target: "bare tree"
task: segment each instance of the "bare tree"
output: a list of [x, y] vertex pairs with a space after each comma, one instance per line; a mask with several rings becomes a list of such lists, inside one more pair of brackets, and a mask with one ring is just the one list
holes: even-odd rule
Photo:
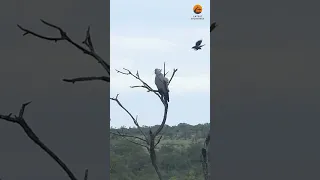
[[[85, 54], [89, 55], [101, 65], [107, 73], [107, 76], [78, 77], [78, 78], [67, 79], [63, 79], [63, 81], [73, 83], [83, 81], [87, 81], [100, 80], [109, 83], [110, 81], [110, 65], [96, 53], [91, 39], [90, 30], [90, 25], [87, 30], [85, 40], [81, 43], [85, 45], [81, 45], [70, 38], [64, 30], [58, 26], [47, 22], [48, 21], [41, 20], [41, 22], [50, 27], [55, 29], [59, 31], [61, 37], [52, 37], [41, 35], [25, 28], [19, 25], [16, 25], [24, 32], [23, 36], [27, 35], [31, 35], [44, 40], [57, 42], [60, 41], [66, 41], [75, 47], [80, 50]], [[0, 119], [13, 123], [18, 124], [25, 132], [30, 139], [43, 150], [53, 159], [54, 159], [65, 172], [71, 180], [77, 180], [76, 176], [72, 172], [62, 160], [49, 148], [41, 141], [28, 124], [25, 120], [24, 116], [25, 108], [32, 102], [28, 102], [23, 104], [18, 115], [13, 117], [11, 112], [9, 115], [0, 114]], [[84, 180], [88, 180], [88, 169], [85, 170]]]
[[[162, 103], [164, 107], [164, 111], [161, 124], [155, 132], [152, 132], [151, 128], [150, 128], [148, 133], [144, 132], [138, 122], [138, 116], [134, 117], [122, 104], [119, 100], [118, 98], [119, 94], [114, 97], [115, 98], [110, 98], [111, 100], [116, 102], [131, 118], [138, 129], [140, 133], [143, 137], [134, 136], [123, 132], [118, 131], [116, 132], [110, 132], [110, 133], [124, 138], [132, 143], [143, 147], [147, 149], [148, 150], [151, 162], [156, 172], [159, 179], [159, 180], [163, 179], [160, 171], [157, 164], [156, 151], [155, 152], [156, 147], [160, 142], [162, 138], [163, 135], [159, 135], [165, 125], [167, 118], [168, 107], [168, 103], [164, 100], [161, 97], [158, 91], [151, 88], [151, 86], [141, 79], [139, 73], [134, 74], [129, 70], [124, 68], [124, 71], [115, 70], [118, 72], [124, 75], [128, 75], [136, 79], [142, 83], [142, 85], [134, 86], [129, 86], [132, 88], [143, 88], [147, 90], [147, 92], [152, 92], [159, 98]], [[169, 81], [169, 85], [170, 84], [174, 76], [178, 69], [173, 69], [173, 72], [171, 77]], [[168, 72], [166, 72], [165, 67], [165, 62], [164, 65], [164, 76], [166, 76]]]

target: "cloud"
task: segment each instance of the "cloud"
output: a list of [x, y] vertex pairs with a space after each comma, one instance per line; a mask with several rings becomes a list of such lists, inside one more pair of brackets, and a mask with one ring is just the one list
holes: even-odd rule
[[[162, 45], [166, 45], [179, 47], [176, 45], [182, 46], [186, 43], [195, 43], [196, 40], [203, 39], [208, 46], [210, 42], [210, 36], [209, 25], [196, 26], [178, 27], [165, 27], [161, 28], [155, 27], [149, 27], [147, 28], [139, 26], [137, 27], [131, 27], [125, 26], [117, 26], [117, 28], [113, 28], [110, 35], [111, 39], [111, 45], [120, 45], [124, 47], [137, 48], [147, 46], [148, 44], [157, 46]], [[117, 42], [127, 42], [128, 44], [119, 43]], [[142, 45], [143, 46], [137, 46], [137, 44]], [[130, 29], [130, 31], [127, 30]], [[190, 46], [190, 44], [187, 45]]]
[[[112, 31], [117, 33], [111, 33], [111, 65], [112, 69], [111, 76], [111, 90], [113, 93], [130, 92], [143, 92], [143, 90], [131, 90], [130, 86], [135, 85], [140, 85], [140, 82], [133, 78], [122, 74], [116, 73], [114, 69], [122, 70], [123, 67], [131, 70], [134, 74], [138, 70], [141, 77], [147, 82], [154, 87], [154, 68], [163, 68], [163, 62], [167, 63], [166, 71], [170, 71], [171, 74], [174, 67], [179, 69], [170, 86], [171, 93], [177, 94], [186, 93], [210, 93], [210, 50], [208, 46], [210, 46], [210, 35], [209, 28], [162, 28], [161, 30], [148, 28], [148, 33], [143, 31], [142, 27], [137, 28], [132, 28], [128, 34], [128, 32]], [[207, 45], [200, 51], [194, 51], [191, 48], [198, 39], [203, 39], [203, 42]]]
[[174, 93], [191, 93], [189, 92], [196, 93], [210, 93], [210, 75], [209, 73], [207, 74], [200, 74], [196, 76], [188, 76], [180, 77], [178, 76], [174, 78], [174, 80], [170, 86], [170, 88], [173, 92]]
[[133, 37], [128, 36], [112, 35], [111, 38], [111, 51], [115, 49], [120, 49], [123, 51], [141, 50], [145, 51], [156, 50], [158, 51], [171, 50], [175, 48], [178, 45], [170, 41], [152, 37], [141, 37], [137, 36]]

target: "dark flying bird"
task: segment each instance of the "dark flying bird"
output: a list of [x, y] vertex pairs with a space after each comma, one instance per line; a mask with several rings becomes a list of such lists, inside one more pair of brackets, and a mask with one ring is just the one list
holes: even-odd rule
[[158, 91], [160, 94], [162, 99], [165, 100], [166, 103], [169, 102], [169, 90], [168, 86], [169, 84], [169, 80], [161, 73], [161, 69], [155, 69], [155, 83], [157, 87]]
[[219, 25], [215, 22], [213, 22], [210, 27], [210, 32], [211, 32]]
[[202, 47], [206, 44], [202, 45], [201, 46], [202, 40], [200, 40], [196, 42], [195, 46], [192, 47], [192, 49], [194, 49], [196, 51], [200, 49], [202, 48], [200, 47]]

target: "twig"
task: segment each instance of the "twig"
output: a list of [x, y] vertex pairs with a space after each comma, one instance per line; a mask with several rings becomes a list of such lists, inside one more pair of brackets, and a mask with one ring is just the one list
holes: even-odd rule
[[29, 126], [25, 120], [24, 118], [25, 108], [32, 102], [28, 102], [23, 104], [22, 105], [19, 112], [19, 115], [17, 116], [12, 117], [12, 113], [5, 115], [0, 114], [0, 119], [13, 123], [16, 123], [20, 125], [23, 129], [29, 138], [42, 149], [56, 161], [59, 165], [67, 174], [71, 180], [77, 180], [77, 179], [71, 171], [63, 161], [52, 151], [42, 142]]
[[138, 119], [135, 119], [131, 113], [126, 109], [118, 99], [119, 94], [117, 94], [115, 98], [109, 98], [112, 100], [116, 102], [117, 102], [118, 105], [129, 115], [135, 124], [138, 128], [142, 135], [144, 135], [144, 136], [147, 141], [147, 138], [145, 134], [141, 129], [141, 128], [138, 123], [137, 120]]
[[148, 149], [149, 147], [145, 145], [138, 143], [127, 138], [125, 138], [126, 140], [134, 144], [144, 147]]
[[88, 169], [85, 170], [84, 180], [88, 180]]
[[175, 74], [178, 70], [179, 69], [173, 69], [173, 73], [170, 79], [168, 84], [170, 84]]
[[90, 26], [88, 26], [88, 28], [86, 32], [86, 37], [84, 41], [82, 43], [86, 45], [92, 52], [94, 52], [94, 48], [91, 40], [90, 31]]
[[[111, 132], [109, 133], [117, 136], [119, 136], [134, 144], [144, 147], [148, 149], [150, 147], [146, 146], [148, 145], [148, 141], [139, 137], [131, 135], [124, 134], [119, 132], [118, 130], [117, 133]], [[135, 141], [128, 139], [130, 138], [137, 139], [146, 143], [147, 145], [142, 144]]]
[[134, 75], [131, 71], [125, 68], [122, 68], [127, 72], [123, 72], [118, 70], [115, 71], [118, 73], [126, 75], [130, 75], [141, 82], [143, 84], [142, 86], [148, 90], [148, 91], [153, 92], [160, 98], [160, 95], [155, 92], [155, 90], [154, 90], [146, 83], [139, 77], [141, 76], [136, 76], [139, 75], [138, 71], [137, 71], [137, 75]]
[[146, 135], [145, 134], [142, 130], [142, 129], [139, 124], [138, 121], [138, 117], [137, 115], [134, 121], [133, 120], [134, 123], [137, 127], [141, 134], [145, 137], [147, 145], [148, 144], [149, 146], [149, 142]]
[[117, 133], [111, 132], [110, 131], [111, 134], [123, 137], [125, 137], [137, 139], [147, 143], [147, 141], [146, 140], [136, 136], [124, 134], [119, 132], [118, 130]]
[[164, 72], [164, 77], [165, 77], [167, 73], [166, 74], [165, 63], [164, 61], [164, 69], [163, 74]]
[[163, 136], [161, 135], [156, 144], [155, 143], [155, 147], [159, 144]]
[[[116, 72], [121, 74], [128, 75], [129, 75], [140, 81], [143, 84], [141, 85], [130, 86], [130, 88], [143, 88], [147, 89], [147, 92], [152, 92], [156, 94], [160, 99], [161, 101], [161, 97], [157, 90], [152, 89], [149, 85], [140, 78], [140, 76], [135, 75], [129, 70], [125, 68], [122, 68], [127, 72], [119, 71], [121, 70], [116, 70]], [[175, 74], [178, 70], [179, 69], [173, 69], [173, 73], [169, 81], [168, 85], [170, 84]], [[137, 73], [138, 75], [138, 70]]]
[[84, 81], [90, 81], [99, 80], [107, 82], [110, 82], [110, 78], [105, 76], [101, 76], [97, 77], [98, 76], [94, 76], [90, 77], [82, 77], [70, 79], [63, 79], [63, 81], [72, 83]]

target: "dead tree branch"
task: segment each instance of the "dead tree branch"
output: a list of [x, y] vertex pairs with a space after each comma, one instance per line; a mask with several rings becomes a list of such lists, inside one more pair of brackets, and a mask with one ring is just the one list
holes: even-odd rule
[[27, 123], [24, 118], [25, 108], [32, 102], [27, 102], [29, 103], [25, 103], [21, 106], [20, 111], [18, 116], [12, 116], [12, 113], [11, 113], [7, 115], [0, 114], [0, 119], [5, 120], [5, 121], [17, 124], [22, 128], [30, 139], [42, 149], [58, 163], [61, 168], [65, 171], [71, 180], [77, 180], [77, 178], [75, 176], [63, 161], [51, 150], [42, 142]]
[[[117, 131], [117, 133], [111, 132], [109, 133], [111, 134], [122, 137], [123, 138], [132, 143], [143, 147], [148, 149], [148, 141], [139, 137], [131, 135], [126, 134], [122, 132]], [[135, 139], [137, 140], [132, 140]], [[138, 140], [140, 141], [135, 141]]]
[[204, 180], [208, 180], [210, 179], [209, 166], [209, 160], [208, 155], [209, 151], [210, 137], [210, 132], [209, 132], [206, 138], [204, 143], [204, 147], [201, 150], [201, 155], [202, 167], [204, 175]]
[[[77, 43], [68, 36], [66, 31], [56, 25], [50, 23], [44, 20], [41, 20], [42, 23], [51, 28], [56, 29], [60, 33], [60, 37], [53, 37], [42, 35], [30, 30], [25, 28], [18, 24], [17, 23], [18, 28], [24, 32], [22, 36], [31, 35], [40, 39], [44, 39], [44, 40], [56, 42], [61, 41], [66, 41], [73, 46], [79, 50], [95, 59], [103, 68], [107, 73], [108, 76], [103, 76], [81, 77], [69, 79], [63, 79], [63, 81], [72, 83], [84, 81], [91, 81], [98, 80], [106, 82], [110, 82], [110, 65], [102, 58], [97, 54], [94, 48], [91, 37], [90, 32], [90, 25], [86, 32], [86, 36], [82, 44]], [[71, 180], [76, 180], [76, 178], [70, 170], [47, 146], [42, 143], [36, 135], [28, 125], [26, 121], [24, 120], [23, 116], [25, 108], [29, 103], [24, 103], [21, 108], [18, 116], [11, 117], [12, 114], [6, 115], [0, 115], [0, 119], [6, 120], [6, 121], [19, 124], [24, 130], [28, 137], [48, 154], [58, 163], [63, 170], [67, 173]], [[86, 170], [84, 179], [87, 180], [88, 176], [88, 170]]]
[[[155, 149], [156, 147], [160, 142], [163, 136], [161, 135], [158, 139], [157, 137], [162, 130], [167, 120], [168, 104], [167, 102], [163, 101], [158, 91], [154, 89], [143, 80], [141, 79], [138, 70], [136, 74], [133, 74], [130, 70], [123, 68], [125, 70], [123, 71], [116, 70], [117, 72], [122, 74], [131, 76], [136, 79], [142, 83], [142, 85], [132, 86], [129, 87], [134, 88], [143, 88], [147, 90], [147, 92], [153, 92], [161, 101], [164, 106], [164, 112], [161, 124], [157, 130], [153, 133], [150, 128], [148, 138], [147, 136], [142, 130], [139, 124], [138, 123], [137, 116], [135, 119], [134, 117], [121, 103], [118, 99], [119, 94], [114, 98], [110, 98], [110, 100], [117, 102], [117, 103], [130, 117], [131, 118], [141, 134], [143, 135], [145, 139], [143, 139], [139, 137], [129, 135], [118, 132], [118, 134], [116, 133], [112, 133], [112, 134], [120, 136], [124, 138], [128, 138], [129, 137], [135, 139], [137, 139], [144, 143], [136, 143], [138, 142], [134, 141], [131, 143], [137, 144], [144, 147], [148, 150], [152, 164], [157, 174], [159, 179], [162, 180], [162, 176], [160, 172], [157, 164], [156, 153]], [[169, 81], [169, 85], [170, 84], [174, 76], [178, 69], [173, 69], [173, 72], [171, 77]], [[164, 76], [168, 74], [165, 69], [165, 62], [164, 65]]]
[[82, 77], [70, 79], [63, 79], [63, 81], [67, 82], [76, 83], [74, 82], [89, 81], [99, 80], [101, 81], [110, 82], [110, 78], [105, 76], [101, 76], [97, 77], [95, 76], [91, 76], [93, 77]]
[[88, 169], [86, 169], [85, 172], [84, 180], [88, 180]]
[[[149, 143], [148, 139], [146, 135], [142, 130], [139, 124], [138, 125], [137, 116], [135, 119], [134, 117], [122, 104], [118, 99], [119, 94], [116, 94], [118, 95], [114, 98], [109, 98], [112, 100], [116, 102], [130, 117], [139, 130], [139, 132], [143, 135], [145, 139], [143, 139], [139, 137], [126, 134], [122, 132], [117, 131], [117, 133], [111, 132], [110, 133], [114, 135], [116, 135], [122, 137], [131, 142], [140, 146], [144, 147], [148, 149], [149, 147], [148, 148]], [[129, 139], [137, 139], [143, 142], [144, 143], [134, 141]]]
[[[80, 45], [70, 38], [64, 30], [58, 26], [50, 23], [44, 20], [41, 20], [42, 23], [50, 27], [59, 31], [60, 35], [60, 37], [52, 37], [41, 35], [30, 30], [25, 28], [18, 24], [18, 28], [22, 30], [24, 32], [23, 36], [27, 35], [31, 35], [44, 40], [56, 42], [61, 41], [66, 41], [75, 47], [83, 52], [83, 53], [88, 55], [94, 58], [104, 69], [107, 73], [109, 77], [105, 78], [103, 78], [104, 81], [109, 82], [110, 82], [110, 65], [102, 58], [97, 54], [93, 46], [90, 33], [90, 25], [88, 28], [86, 32], [86, 36], [84, 41], [82, 42], [85, 46]], [[75, 83], [72, 81], [67, 81], [65, 82], [70, 82]]]

